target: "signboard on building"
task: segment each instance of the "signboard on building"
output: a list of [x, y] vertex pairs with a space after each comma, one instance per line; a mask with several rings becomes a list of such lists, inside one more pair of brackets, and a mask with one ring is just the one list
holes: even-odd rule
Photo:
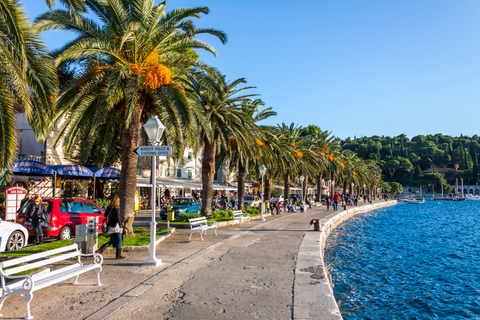
[[27, 190], [21, 187], [13, 187], [6, 190], [6, 198], [5, 215], [5, 219], [6, 221], [11, 220], [16, 220], [17, 212], [18, 209], [20, 209], [20, 205], [22, 200], [25, 196], [27, 194]]

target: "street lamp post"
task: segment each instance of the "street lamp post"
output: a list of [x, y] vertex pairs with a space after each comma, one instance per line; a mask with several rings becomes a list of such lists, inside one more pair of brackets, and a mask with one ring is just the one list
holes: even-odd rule
[[260, 220], [263, 221], [265, 221], [264, 214], [264, 209], [265, 205], [264, 200], [264, 176], [266, 171], [266, 167], [263, 165], [262, 164], [259, 168], [260, 173], [262, 178], [262, 185], [261, 202], [262, 200], [261, 209], [261, 216]]
[[351, 192], [353, 195], [354, 191], [354, 185], [355, 185], [352, 181], [351, 186]]
[[[301, 186], [301, 203], [302, 205], [304, 201], [303, 192], [303, 185], [304, 179], [305, 179], [303, 175], [302, 174], [299, 178]], [[296, 207], [296, 204], [295, 205]]]
[[[157, 259], [155, 254], [156, 246], [155, 247], [156, 233], [155, 209], [156, 205], [156, 156], [152, 156], [152, 165], [151, 169], [152, 181], [152, 215], [150, 225], [150, 257], [143, 262], [144, 265], [157, 266], [161, 264], [161, 259]], [[149, 143], [154, 146], [160, 143], [160, 139], [164, 131], [165, 127], [162, 123], [157, 116], [152, 116], [143, 126], [147, 135]]]

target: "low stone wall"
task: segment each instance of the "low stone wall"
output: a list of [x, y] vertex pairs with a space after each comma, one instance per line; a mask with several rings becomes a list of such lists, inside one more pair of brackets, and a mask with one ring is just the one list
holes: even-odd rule
[[331, 279], [325, 266], [323, 255], [326, 240], [330, 234], [339, 224], [355, 215], [384, 207], [395, 205], [398, 201], [394, 200], [385, 202], [378, 202], [371, 205], [349, 208], [343, 211], [335, 211], [321, 219], [321, 232], [307, 232], [302, 241], [299, 248], [295, 273], [294, 292], [294, 303], [293, 318], [297, 320], [306, 319], [343, 319], [334, 296], [331, 284]]

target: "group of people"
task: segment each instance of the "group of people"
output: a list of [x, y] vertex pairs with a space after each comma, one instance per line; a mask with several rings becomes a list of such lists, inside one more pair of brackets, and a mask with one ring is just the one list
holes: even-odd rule
[[[358, 204], [358, 195], [354, 194], [341, 195], [341, 197], [336, 191], [333, 197], [327, 196], [325, 199], [327, 210], [329, 210], [329, 207], [332, 206], [334, 211], [337, 211], [339, 202], [341, 202], [342, 207], [344, 204], [357, 206]], [[370, 195], [368, 195], [364, 194], [362, 198], [363, 198], [364, 203], [365, 203], [370, 200]]]
[[[291, 199], [287, 199], [286, 201], [274, 201], [274, 197], [272, 196], [267, 203], [267, 211], [269, 208], [272, 215], [276, 213], [277, 215], [280, 214], [284, 213], [284, 211], [295, 213], [296, 211], [297, 204], [298, 200], [296, 196], [295, 194]], [[311, 203], [308, 197], [307, 196], [306, 202], [302, 202], [300, 206], [300, 211], [302, 212], [306, 212], [307, 210], [307, 206], [311, 208]]]
[[[101, 253], [112, 244], [116, 249], [116, 259], [121, 259], [126, 258], [122, 255], [123, 223], [120, 214], [120, 200], [118, 196], [112, 197], [112, 199], [103, 216], [107, 219], [107, 225], [108, 227], [107, 232], [110, 236], [110, 241], [101, 246], [96, 252]], [[51, 218], [46, 206], [42, 205], [43, 201], [42, 197], [37, 195], [33, 196], [33, 197], [28, 193], [23, 200], [22, 198], [21, 207], [26, 201], [33, 200], [32, 204], [28, 209], [26, 216], [26, 221], [30, 222], [35, 232], [35, 244], [43, 244], [44, 242], [43, 229], [47, 229], [51, 226], [49, 222]]]

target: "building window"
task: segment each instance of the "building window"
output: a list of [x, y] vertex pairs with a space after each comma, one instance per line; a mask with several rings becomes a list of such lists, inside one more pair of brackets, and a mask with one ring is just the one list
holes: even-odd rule
[[181, 178], [182, 176], [181, 169], [177, 169], [177, 178]]
[[193, 176], [192, 170], [188, 170], [188, 179], [192, 179], [192, 175]]

